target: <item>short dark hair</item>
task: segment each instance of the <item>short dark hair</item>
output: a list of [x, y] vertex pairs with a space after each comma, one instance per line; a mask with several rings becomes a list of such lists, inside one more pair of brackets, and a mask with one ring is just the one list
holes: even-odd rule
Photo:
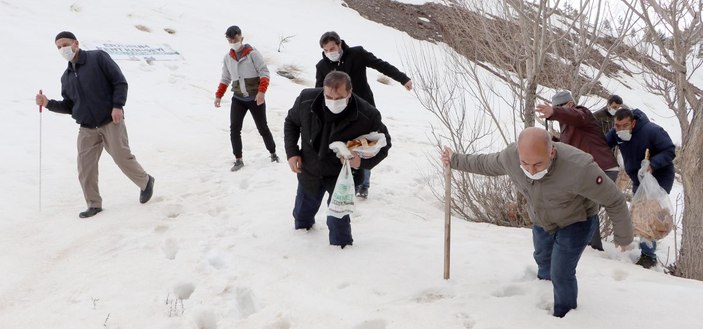
[[339, 88], [343, 83], [347, 92], [348, 92], [352, 89], [352, 85], [350, 76], [346, 73], [341, 71], [332, 71], [326, 75], [323, 82], [323, 86], [335, 89]]
[[335, 32], [333, 31], [324, 32], [320, 39], [320, 47], [324, 47], [324, 45], [331, 41], [338, 45], [341, 43], [341, 39], [339, 35]]
[[241, 30], [238, 26], [234, 25], [232, 26], [231, 26], [227, 29], [225, 34], [226, 36], [227, 37], [231, 39], [238, 35], [241, 35]]
[[616, 120], [622, 120], [626, 118], [632, 118], [630, 119], [634, 120], [634, 114], [631, 109], [622, 108], [616, 111], [614, 116]]
[[623, 104], [623, 101], [621, 97], [617, 95], [612, 95], [608, 100], [607, 104], [609, 105], [615, 103], [621, 105]]

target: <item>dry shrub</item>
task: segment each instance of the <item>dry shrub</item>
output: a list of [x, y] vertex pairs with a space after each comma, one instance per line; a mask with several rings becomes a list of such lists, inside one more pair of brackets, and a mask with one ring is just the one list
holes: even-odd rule
[[516, 227], [530, 227], [532, 223], [527, 212], [526, 204], [514, 187], [508, 176], [489, 176], [475, 175], [464, 172], [453, 171], [452, 211], [469, 221], [490, 223], [501, 226]]

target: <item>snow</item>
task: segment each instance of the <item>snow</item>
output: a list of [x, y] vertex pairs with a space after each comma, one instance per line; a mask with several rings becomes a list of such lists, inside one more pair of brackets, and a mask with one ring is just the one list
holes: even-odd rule
[[[297, 180], [285, 163], [272, 164], [251, 119], [246, 117], [243, 131], [245, 168], [235, 174], [229, 171], [232, 160], [229, 138], [228, 101], [218, 110], [212, 104], [227, 43], [222, 34], [230, 24], [241, 26], [246, 40], [263, 52], [272, 73], [288, 64], [300, 68], [305, 86], [273, 74], [267, 98], [268, 121], [276, 139], [279, 155], [283, 155], [283, 119], [300, 90], [313, 84], [314, 65], [321, 56], [317, 41], [322, 31], [337, 30], [350, 45], [361, 45], [407, 72], [398, 49], [409, 40], [406, 34], [361, 18], [358, 13], [330, 0], [266, 1], [125, 1], [7, 0], [0, 3], [0, 20], [6, 47], [0, 58], [5, 65], [0, 102], [6, 116], [0, 123], [0, 146], [6, 159], [0, 163], [0, 251], [0, 328], [318, 328], [382, 329], [387, 328], [697, 328], [702, 320], [699, 303], [703, 283], [665, 275], [661, 269], [645, 270], [632, 264], [639, 251], [620, 253], [609, 243], [604, 253], [586, 249], [577, 272], [580, 287], [579, 308], [561, 319], [551, 317], [552, 285], [536, 279], [530, 230], [469, 223], [455, 217], [453, 224], [451, 280], [442, 280], [443, 210], [429, 187], [440, 187], [440, 180], [432, 173], [438, 152], [428, 137], [433, 119], [401, 85], [376, 83], [377, 72], [369, 70], [369, 80], [394, 142], [389, 157], [374, 170], [369, 200], [359, 202], [352, 224], [356, 244], [343, 250], [328, 245], [324, 206], [317, 215], [317, 225], [309, 232], [294, 231], [291, 214]], [[75, 138], [78, 128], [71, 118], [48, 111], [39, 116], [33, 97], [40, 88], [51, 98], [59, 98], [61, 73], [66, 66], [53, 45], [53, 38], [60, 30], [72, 30], [81, 41], [168, 44], [183, 55], [184, 61], [118, 61], [130, 84], [126, 118], [132, 151], [146, 170], [156, 178], [154, 198], [144, 206], [138, 203], [138, 189], [121, 173], [106, 153], [101, 161], [100, 181], [105, 211], [87, 221], [76, 218], [85, 205], [76, 176]], [[673, 243], [673, 236], [661, 241], [662, 256]], [[622, 94], [628, 100], [642, 99], [640, 90]], [[653, 107], [662, 106], [652, 97], [644, 99]], [[277, 53], [281, 38], [293, 36]], [[149, 33], [134, 28], [138, 23], [151, 29]], [[41, 128], [41, 171], [39, 165]]]

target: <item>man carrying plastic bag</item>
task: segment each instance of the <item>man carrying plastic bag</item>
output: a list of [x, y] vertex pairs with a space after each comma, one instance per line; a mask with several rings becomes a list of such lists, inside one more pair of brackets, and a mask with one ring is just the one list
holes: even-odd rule
[[[286, 153], [291, 170], [297, 174], [298, 184], [293, 214], [295, 229], [311, 229], [315, 221], [315, 215], [318, 211], [325, 193], [332, 195], [346, 160], [350, 169], [371, 169], [385, 158], [391, 145], [391, 140], [386, 127], [382, 122], [380, 113], [376, 108], [352, 93], [351, 80], [345, 72], [333, 71], [326, 76], [322, 88], [306, 89], [302, 91], [289, 111], [284, 124], [284, 138]], [[372, 132], [377, 132], [385, 136], [386, 145], [379, 150], [376, 155], [370, 158], [363, 158], [357, 154], [349, 154], [349, 157], [340, 157], [329, 147], [332, 142], [345, 142]], [[329, 241], [331, 245], [344, 247], [353, 243], [349, 214], [342, 214], [340, 218], [328, 215]], [[348, 180], [346, 171], [340, 176]], [[350, 193], [355, 193], [352, 184]]]
[[[606, 136], [606, 141], [610, 147], [617, 146], [621, 152], [626, 172], [632, 181], [633, 190], [636, 194], [641, 184], [639, 179], [642, 161], [645, 157], [646, 149], [651, 153], [651, 157], [644, 171], [650, 173], [662, 189], [668, 194], [673, 186], [675, 175], [673, 160], [675, 156], [675, 146], [666, 131], [661, 127], [651, 122], [643, 112], [637, 109], [633, 110], [622, 108], [615, 112], [615, 126]], [[657, 264], [656, 251], [656, 241], [641, 237], [640, 247], [641, 255], [636, 264], [649, 269]]]

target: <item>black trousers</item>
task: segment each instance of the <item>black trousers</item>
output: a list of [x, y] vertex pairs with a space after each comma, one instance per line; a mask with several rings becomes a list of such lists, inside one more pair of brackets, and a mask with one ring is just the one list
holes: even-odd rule
[[246, 115], [247, 111], [250, 111], [254, 120], [256, 126], [259, 133], [262, 137], [267, 150], [271, 153], [275, 153], [275, 143], [271, 132], [267, 124], [266, 109], [266, 104], [257, 105], [255, 100], [247, 101], [243, 101], [233, 97], [230, 114], [230, 135], [233, 153], [236, 158], [242, 158], [242, 143], [241, 132], [244, 118]]

